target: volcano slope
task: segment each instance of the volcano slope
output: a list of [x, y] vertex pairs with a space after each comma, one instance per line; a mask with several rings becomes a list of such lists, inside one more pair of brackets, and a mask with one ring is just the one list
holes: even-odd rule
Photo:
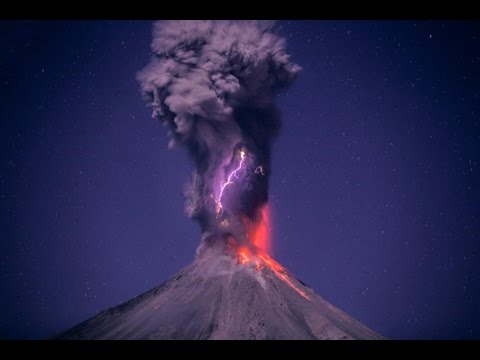
[[233, 256], [226, 254], [217, 254], [208, 256], [199, 257], [192, 263], [163, 284], [147, 292], [119, 305], [103, 311], [90, 319], [55, 337], [55, 339], [327, 339], [331, 340], [370, 339], [382, 339], [384, 338], [327, 302], [266, 254], [257, 259]]

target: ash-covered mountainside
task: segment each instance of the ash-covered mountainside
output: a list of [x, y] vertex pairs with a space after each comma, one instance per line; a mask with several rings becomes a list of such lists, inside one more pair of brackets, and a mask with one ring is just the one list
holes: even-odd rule
[[254, 262], [243, 263], [228, 255], [219, 255], [212, 259], [198, 258], [195, 262], [161, 285], [135, 298], [115, 307], [105, 310], [92, 318], [57, 336], [56, 339], [343, 339], [382, 339], [382, 337], [324, 300], [277, 263], [268, 258], [279, 267], [275, 268], [266, 264], [260, 265]]

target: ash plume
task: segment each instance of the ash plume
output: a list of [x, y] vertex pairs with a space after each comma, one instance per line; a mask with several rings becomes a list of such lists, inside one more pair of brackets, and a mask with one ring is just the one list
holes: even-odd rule
[[275, 30], [274, 22], [268, 21], [161, 21], [154, 23], [152, 46], [153, 55], [149, 64], [137, 74], [142, 93], [153, 110], [152, 116], [162, 122], [169, 130], [170, 139], [169, 148], [185, 146], [194, 164], [194, 170], [185, 191], [186, 199], [185, 209], [188, 216], [200, 223], [203, 232], [202, 243], [207, 244], [213, 238], [225, 240], [230, 235], [243, 244], [248, 245], [242, 218], [254, 220], [260, 216], [259, 208], [268, 201], [268, 186], [270, 171], [271, 143], [281, 126], [280, 115], [275, 106], [274, 95], [280, 89], [290, 85], [301, 68], [291, 61], [286, 51], [286, 42]]

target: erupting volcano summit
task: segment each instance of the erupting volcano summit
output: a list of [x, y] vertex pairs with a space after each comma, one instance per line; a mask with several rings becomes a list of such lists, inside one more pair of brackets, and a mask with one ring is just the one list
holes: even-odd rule
[[186, 214], [201, 224], [202, 236], [195, 261], [164, 284], [119, 306], [107, 310], [57, 337], [61, 339], [378, 339], [382, 337], [323, 300], [270, 256], [270, 211], [268, 203], [268, 187], [270, 173], [271, 143], [280, 128], [280, 115], [274, 104], [275, 93], [293, 82], [301, 68], [290, 60], [285, 48], [285, 41], [276, 31], [272, 21], [161, 21], [154, 24], [151, 61], [138, 75], [142, 93], [153, 110], [153, 117], [161, 121], [169, 130], [171, 147], [184, 146], [195, 164], [191, 179], [186, 188]]

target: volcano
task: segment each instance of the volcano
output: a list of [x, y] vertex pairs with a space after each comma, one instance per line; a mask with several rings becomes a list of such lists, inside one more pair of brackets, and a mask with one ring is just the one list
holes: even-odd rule
[[57, 336], [56, 339], [156, 339], [160, 340], [175, 339], [233, 339], [237, 340], [260, 339], [314, 339], [329, 340], [382, 339], [382, 337], [329, 303], [265, 253], [254, 255], [239, 251], [234, 255], [227, 253], [214, 253], [210, 252], [199, 257], [192, 263], [163, 284], [119, 305], [103, 311], [90, 319]]
[[200, 224], [202, 239], [194, 262], [165, 283], [129, 301], [105, 311], [58, 336], [57, 339], [378, 339], [382, 337], [322, 299], [269, 255], [270, 245], [269, 179], [271, 172], [271, 145], [281, 126], [280, 113], [275, 104], [275, 94], [293, 83], [301, 67], [290, 60], [285, 40], [270, 21], [246, 21], [174, 20], [155, 22], [151, 47], [153, 55], [149, 64], [137, 74], [143, 96], [152, 110], [152, 116], [169, 129], [170, 147], [185, 146], [194, 164], [191, 179], [185, 189], [185, 213]]

